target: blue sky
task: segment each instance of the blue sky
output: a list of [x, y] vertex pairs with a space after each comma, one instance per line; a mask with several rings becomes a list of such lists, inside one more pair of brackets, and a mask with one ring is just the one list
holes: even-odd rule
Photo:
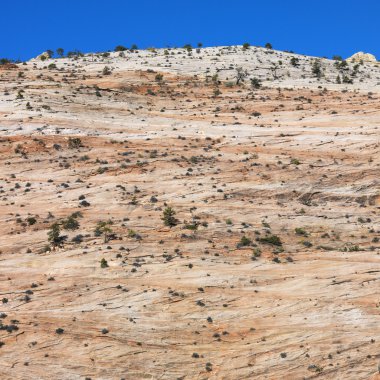
[[4, 57], [24, 60], [33, 57], [46, 50], [61, 47], [66, 51], [78, 49], [85, 52], [110, 50], [119, 44], [130, 46], [135, 42], [140, 48], [149, 47], [182, 46], [188, 43], [195, 45], [200, 41], [206, 46], [241, 44], [245, 42], [260, 46], [270, 41], [275, 49], [292, 51], [303, 54], [321, 56], [341, 55], [346, 57], [358, 51], [372, 52], [380, 60], [380, 35], [378, 26], [380, 17], [380, 0], [268, 0], [262, 1], [250, 0], [187, 0], [135, 0], [19, 0], [17, 1], [2, 1], [0, 8], [0, 58]]

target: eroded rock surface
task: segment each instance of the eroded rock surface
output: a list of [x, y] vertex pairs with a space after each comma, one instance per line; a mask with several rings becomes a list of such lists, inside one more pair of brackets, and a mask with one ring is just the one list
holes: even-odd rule
[[376, 63], [377, 61], [376, 57], [369, 53], [360, 52], [356, 53], [347, 59], [347, 61], [352, 62], [357, 62], [355, 63], [361, 62]]
[[[20, 64], [17, 70], [0, 71], [0, 187], [1, 194], [0, 252], [1, 332], [0, 379], [310, 379], [376, 379], [380, 343], [380, 258], [379, 254], [380, 162], [380, 119], [379, 68], [365, 64], [356, 69], [350, 63], [347, 70], [354, 84], [337, 84], [334, 79], [341, 73], [332, 61], [320, 60], [322, 75], [313, 74], [314, 58], [256, 48], [224, 47], [188, 52], [184, 49], [126, 52], [124, 57], [98, 55]], [[62, 246], [52, 249], [47, 234], [53, 223], [61, 223]], [[169, 205], [175, 212], [176, 226], [164, 226], [163, 213]], [[239, 86], [235, 85], [238, 66], [248, 72]], [[109, 230], [95, 229], [101, 220]]]

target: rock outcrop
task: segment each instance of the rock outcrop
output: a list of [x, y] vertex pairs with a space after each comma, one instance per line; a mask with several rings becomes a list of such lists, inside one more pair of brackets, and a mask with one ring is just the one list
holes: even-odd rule
[[50, 56], [48, 52], [44, 52], [42, 53], [35, 58], [35, 60], [41, 61], [41, 60], [43, 61], [50, 58]]
[[358, 63], [360, 62], [373, 63], [377, 63], [377, 60], [375, 56], [369, 53], [359, 52], [357, 53], [356, 53], [347, 59], [348, 62]]

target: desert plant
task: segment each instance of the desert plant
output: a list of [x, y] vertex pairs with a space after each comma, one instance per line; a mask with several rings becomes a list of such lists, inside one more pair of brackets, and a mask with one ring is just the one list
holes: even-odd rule
[[56, 222], [52, 224], [48, 232], [48, 240], [51, 245], [51, 246], [55, 247], [60, 246], [62, 242], [62, 238], [60, 235], [60, 227], [59, 223]]
[[161, 83], [163, 80], [163, 74], [156, 74], [155, 79], [156, 82]]
[[238, 248], [248, 246], [252, 244], [252, 240], [245, 236], [243, 236], [240, 241], [237, 245]]
[[107, 260], [103, 258], [102, 258], [100, 262], [101, 269], [102, 268], [107, 268], [109, 266]]
[[126, 51], [127, 49], [125, 46], [121, 45], [117, 45], [114, 49], [115, 52], [119, 52]]
[[105, 75], [110, 75], [111, 73], [111, 71], [109, 67], [107, 66], [105, 66], [102, 71], [102, 74]]
[[9, 64], [12, 62], [10, 59], [5, 58], [1, 58], [0, 61], [0, 65], [4, 65]]
[[64, 49], [62, 48], [57, 48], [56, 51], [57, 55], [61, 57], [62, 58], [64, 54]]
[[353, 84], [353, 80], [346, 75], [344, 75], [342, 79], [342, 83], [351, 84]]
[[213, 90], [213, 94], [215, 98], [216, 97], [222, 94], [221, 93], [221, 92], [219, 88], [217, 87]]
[[236, 70], [236, 75], [235, 73], [236, 81], [236, 85], [239, 85], [239, 83], [244, 81], [244, 79], [248, 76], [248, 72], [241, 67], [237, 67]]
[[340, 70], [348, 70], [349, 68], [348, 64], [346, 60], [336, 60], [334, 64], [337, 69]]
[[113, 224], [112, 221], [99, 221], [95, 229], [95, 235], [98, 236], [103, 235], [104, 237], [104, 243], [107, 243], [109, 239], [109, 236], [112, 232], [112, 230], [110, 226]]
[[178, 220], [175, 217], [176, 212], [174, 211], [172, 207], [166, 207], [164, 211], [163, 212], [163, 217], [161, 218], [163, 221], [165, 226], [167, 226], [172, 227], [177, 225], [178, 224]]
[[77, 244], [81, 244], [79, 243], [83, 242], [83, 235], [81, 234], [76, 235], [75, 237], [73, 237], [71, 241]]
[[79, 223], [76, 219], [76, 218], [71, 215], [66, 219], [62, 221], [62, 227], [66, 230], [75, 230], [79, 228]]
[[312, 71], [313, 75], [319, 79], [320, 77], [321, 79], [322, 73], [321, 64], [320, 60], [317, 59], [313, 61], [312, 67]]
[[252, 78], [250, 79], [251, 83], [251, 87], [255, 89], [259, 89], [262, 85], [260, 79], [256, 78]]
[[282, 246], [282, 243], [280, 238], [276, 235], [269, 235], [259, 239], [260, 242], [277, 246]]
[[35, 217], [29, 217], [26, 219], [29, 225], [34, 225], [37, 221]]
[[79, 149], [77, 148], [83, 147], [81, 139], [77, 137], [74, 138], [70, 137], [68, 141], [68, 147], [71, 149]]
[[295, 234], [301, 236], [308, 236], [307, 230], [306, 232], [303, 228], [296, 227], [298, 228], [295, 228]]
[[290, 60], [290, 64], [294, 67], [298, 67], [299, 63], [299, 58], [295, 57], [292, 57]]
[[291, 164], [296, 165], [300, 165], [300, 161], [297, 159], [296, 158], [292, 158], [290, 161]]

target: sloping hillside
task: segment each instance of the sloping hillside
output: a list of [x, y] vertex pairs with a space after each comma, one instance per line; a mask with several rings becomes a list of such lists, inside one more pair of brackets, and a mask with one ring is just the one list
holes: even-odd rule
[[233, 46], [195, 50], [174, 49], [86, 55], [82, 57], [41, 60], [0, 68], [0, 189], [1, 193], [0, 238], [1, 345], [0, 379], [184, 379], [369, 379], [375, 376], [379, 362], [380, 200], [380, 67], [376, 64], [350, 64], [253, 47]]

